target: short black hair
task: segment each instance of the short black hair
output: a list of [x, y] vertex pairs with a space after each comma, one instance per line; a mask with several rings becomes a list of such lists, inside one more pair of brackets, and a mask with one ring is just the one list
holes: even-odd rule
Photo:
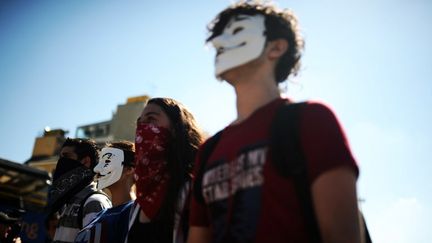
[[98, 149], [96, 144], [94, 140], [89, 139], [75, 138], [67, 138], [65, 142], [63, 143], [62, 148], [67, 146], [74, 147], [74, 151], [77, 155], [78, 156], [78, 160], [80, 160], [87, 156], [90, 158], [91, 162], [91, 168], [93, 169], [96, 165], [98, 161]]
[[220, 35], [232, 17], [238, 15], [255, 15], [259, 14], [265, 17], [266, 37], [267, 42], [282, 38], [288, 42], [288, 49], [284, 55], [280, 57], [275, 70], [275, 79], [277, 83], [280, 83], [287, 79], [289, 75], [297, 75], [301, 65], [300, 59], [304, 48], [304, 41], [300, 33], [297, 18], [293, 12], [287, 9], [280, 9], [273, 5], [267, 3], [263, 4], [252, 2], [240, 2], [227, 8], [218, 14], [214, 20], [209, 24], [207, 28], [210, 34], [206, 41], [207, 42]]

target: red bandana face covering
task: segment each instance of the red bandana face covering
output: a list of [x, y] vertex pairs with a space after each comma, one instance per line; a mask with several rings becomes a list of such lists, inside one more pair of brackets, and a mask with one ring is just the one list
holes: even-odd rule
[[160, 208], [166, 193], [169, 177], [166, 159], [165, 159], [167, 144], [169, 138], [170, 132], [168, 129], [150, 124], [137, 123], [135, 145], [136, 153], [136, 163], [135, 174], [137, 193], [137, 200], [143, 211], [149, 219], [153, 219], [157, 214]]

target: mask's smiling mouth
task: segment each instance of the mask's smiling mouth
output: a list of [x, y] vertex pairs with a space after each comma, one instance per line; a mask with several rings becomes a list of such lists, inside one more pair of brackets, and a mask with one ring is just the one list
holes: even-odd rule
[[228, 47], [221, 47], [217, 48], [217, 50], [216, 57], [223, 53], [227, 51], [241, 47], [247, 44], [245, 43], [247, 42], [243, 42], [239, 44], [234, 46]]
[[96, 179], [99, 179], [112, 173], [110, 172], [106, 173], [108, 174], [103, 175], [98, 173], [97, 175], [96, 173]]

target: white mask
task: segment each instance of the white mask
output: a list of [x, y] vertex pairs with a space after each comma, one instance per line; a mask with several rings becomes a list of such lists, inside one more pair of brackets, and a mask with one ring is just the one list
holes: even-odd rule
[[211, 41], [217, 52], [215, 60], [215, 74], [218, 79], [221, 79], [220, 75], [226, 71], [244, 64], [259, 57], [263, 51], [266, 42], [265, 29], [265, 17], [259, 14], [254, 16], [248, 15], [238, 15], [233, 17], [228, 23], [221, 34], [212, 39]]
[[100, 153], [98, 164], [95, 166], [94, 171], [97, 175], [97, 189], [100, 190], [105, 188], [113, 184], [118, 181], [121, 177], [123, 169], [124, 155], [123, 150], [115, 148], [103, 148]]

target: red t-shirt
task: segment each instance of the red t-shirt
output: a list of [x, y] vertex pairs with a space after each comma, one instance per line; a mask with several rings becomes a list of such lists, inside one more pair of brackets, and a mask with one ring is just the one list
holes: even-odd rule
[[[279, 176], [267, 155], [270, 127], [277, 108], [286, 101], [282, 99], [277, 99], [255, 111], [248, 119], [239, 124], [229, 126], [225, 128], [218, 143], [207, 161], [201, 183], [205, 204], [200, 203], [193, 196], [191, 204], [190, 226], [211, 226], [213, 233], [213, 242], [308, 242], [305, 220], [302, 214], [302, 208], [298, 199], [292, 179]], [[346, 166], [352, 169], [353, 173], [358, 176], [358, 168], [349, 148], [345, 135], [336, 117], [328, 107], [320, 103], [314, 102], [309, 102], [300, 112], [300, 140], [306, 159], [309, 180], [311, 183], [322, 174], [337, 167]], [[198, 158], [195, 167], [196, 173], [200, 167]]]

